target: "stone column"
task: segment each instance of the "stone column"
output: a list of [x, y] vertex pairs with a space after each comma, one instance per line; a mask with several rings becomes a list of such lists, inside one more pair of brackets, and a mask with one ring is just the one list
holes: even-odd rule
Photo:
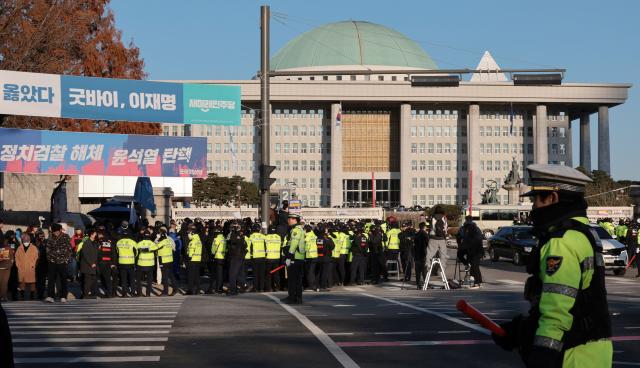
[[590, 128], [590, 114], [586, 112], [582, 112], [580, 116], [580, 166], [584, 168], [590, 173], [591, 169]]
[[604, 171], [610, 174], [610, 152], [609, 129], [609, 113], [608, 106], [603, 105], [598, 107], [598, 170]]
[[548, 156], [548, 136], [547, 109], [546, 105], [537, 105], [536, 110], [534, 140], [535, 144], [534, 151], [534, 164], [548, 164], [549, 159]]
[[400, 157], [400, 204], [408, 207], [412, 205], [411, 198], [412, 198], [411, 177], [411, 146], [410, 137], [411, 109], [411, 105], [405, 103], [400, 106]]
[[479, 117], [480, 109], [478, 104], [469, 104], [469, 113], [467, 121], [467, 141], [468, 145], [467, 149], [468, 173], [467, 173], [470, 186], [470, 191], [471, 195], [469, 199], [470, 204], [481, 202], [480, 191], [480, 152], [479, 148], [480, 142]]
[[342, 206], [343, 202], [343, 170], [342, 157], [343, 153], [342, 146], [342, 131], [341, 124], [337, 119], [338, 114], [341, 113], [341, 103], [333, 103], [331, 106], [331, 157], [330, 181], [331, 185], [330, 203], [331, 207], [338, 206]]

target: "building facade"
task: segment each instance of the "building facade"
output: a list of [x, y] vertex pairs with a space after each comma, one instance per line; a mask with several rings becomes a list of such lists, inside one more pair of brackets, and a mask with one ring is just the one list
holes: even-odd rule
[[[397, 32], [368, 22], [347, 21], [325, 25], [301, 35], [288, 43], [271, 60], [271, 70], [292, 72], [271, 79], [270, 163], [276, 166], [274, 191], [282, 188], [293, 189], [306, 207], [353, 206], [398, 206], [478, 203], [484, 189], [493, 186], [500, 188], [514, 161], [518, 164], [521, 176], [525, 175], [523, 168], [532, 163], [552, 163], [592, 169], [589, 131], [590, 117], [595, 114], [598, 121], [598, 169], [610, 172], [608, 109], [625, 102], [630, 84], [563, 83], [559, 85], [513, 85], [487, 52], [472, 75], [455, 87], [416, 87], [410, 82], [411, 75], [402, 70], [437, 70], [434, 62], [419, 45]], [[209, 83], [241, 86], [243, 107], [241, 126], [183, 126], [164, 124], [163, 134], [205, 136], [208, 140], [208, 170], [222, 176], [239, 175], [256, 182], [260, 160], [260, 136], [264, 129], [260, 116], [260, 80], [181, 81], [189, 83]], [[572, 131], [574, 124], [580, 131], [580, 160], [572, 159]], [[507, 192], [499, 188], [498, 199], [506, 204]]]

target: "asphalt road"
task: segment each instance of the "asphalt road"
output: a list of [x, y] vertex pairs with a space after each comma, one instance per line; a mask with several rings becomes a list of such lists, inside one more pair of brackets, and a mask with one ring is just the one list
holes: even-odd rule
[[[485, 261], [482, 268], [486, 283], [482, 289], [416, 290], [416, 285], [393, 281], [382, 285], [335, 288], [330, 292], [305, 292], [303, 306], [284, 306], [277, 301], [286, 293], [257, 294], [249, 293], [234, 297], [204, 295], [187, 297], [115, 299], [93, 301], [75, 300], [66, 305], [35, 302], [9, 303], [5, 305], [12, 328], [16, 360], [20, 367], [62, 366], [81, 367], [189, 367], [406, 367], [410, 366], [485, 367], [522, 367], [518, 355], [496, 348], [488, 334], [454, 309], [459, 298], [466, 300], [500, 323], [527, 310], [527, 303], [521, 299], [525, 276], [524, 269], [505, 262], [494, 263]], [[633, 277], [635, 269], [623, 277], [610, 276], [607, 280], [614, 332], [614, 366], [640, 365], [640, 350], [636, 348], [640, 337], [640, 280]], [[453, 273], [453, 266], [449, 266], [448, 273]]]

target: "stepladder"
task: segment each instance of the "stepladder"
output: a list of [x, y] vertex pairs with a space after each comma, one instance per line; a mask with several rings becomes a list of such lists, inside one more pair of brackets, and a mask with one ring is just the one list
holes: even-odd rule
[[441, 279], [444, 285], [444, 289], [449, 290], [450, 290], [449, 284], [441, 262], [440, 258], [432, 258], [426, 278], [426, 279], [423, 285], [423, 291], [427, 291], [431, 275], [434, 269], [434, 265], [438, 264], [437, 265], [440, 267], [441, 273], [440, 271]]

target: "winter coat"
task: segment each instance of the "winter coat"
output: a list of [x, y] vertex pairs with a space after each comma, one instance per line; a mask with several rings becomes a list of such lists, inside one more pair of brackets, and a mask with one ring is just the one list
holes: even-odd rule
[[84, 274], [96, 274], [96, 268], [93, 268], [92, 265], [96, 265], [98, 260], [98, 246], [96, 242], [95, 242], [88, 239], [83, 242], [82, 248], [80, 252], [80, 272]]
[[475, 223], [471, 222], [467, 222], [461, 230], [462, 234], [461, 245], [460, 249], [465, 250], [470, 258], [481, 258], [483, 254], [483, 236], [481, 231]]
[[38, 248], [32, 244], [27, 247], [20, 245], [16, 251], [15, 256], [16, 267], [18, 268], [18, 282], [23, 283], [36, 283], [36, 274], [35, 270], [39, 255]]
[[71, 238], [66, 234], [62, 233], [57, 237], [51, 235], [47, 242], [46, 247], [47, 261], [56, 264], [67, 264], [72, 253], [71, 242], [70, 244]]

